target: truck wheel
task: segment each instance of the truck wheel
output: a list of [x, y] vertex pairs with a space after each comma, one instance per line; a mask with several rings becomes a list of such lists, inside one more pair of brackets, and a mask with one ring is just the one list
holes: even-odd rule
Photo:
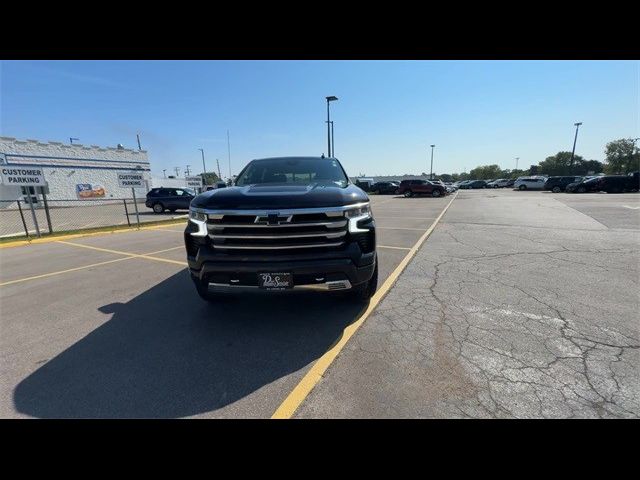
[[409, 198], [413, 196], [413, 192], [409, 190], [408, 190], [404, 193], [404, 197], [407, 198]]
[[376, 259], [376, 263], [373, 274], [370, 280], [364, 284], [360, 285], [352, 290], [351, 295], [354, 300], [359, 303], [367, 303], [370, 299], [375, 293], [377, 289], [378, 279], [378, 267], [377, 256]]
[[158, 214], [161, 213], [163, 213], [165, 209], [163, 205], [161, 203], [157, 203], [153, 205], [153, 211]]
[[208, 291], [208, 285], [199, 280], [200, 279], [193, 279], [198, 295], [204, 300], [209, 302], [213, 302], [217, 299], [216, 295]]
[[439, 197], [441, 194], [440, 190], [434, 190], [432, 193], [432, 197]]

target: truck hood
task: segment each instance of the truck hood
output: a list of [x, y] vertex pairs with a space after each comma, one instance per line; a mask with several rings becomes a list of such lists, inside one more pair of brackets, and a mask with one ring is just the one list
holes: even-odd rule
[[257, 185], [237, 186], [214, 190], [200, 194], [193, 199], [191, 206], [197, 208], [223, 210], [246, 209], [278, 209], [334, 207], [355, 204], [368, 201], [369, 199], [366, 193], [358, 187], [352, 184], [342, 187], [323, 184], [296, 185], [286, 184], [259, 184]]

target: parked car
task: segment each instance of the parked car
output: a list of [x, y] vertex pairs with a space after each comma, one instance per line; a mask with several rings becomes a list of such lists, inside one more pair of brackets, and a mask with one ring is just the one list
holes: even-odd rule
[[628, 191], [638, 191], [638, 175], [629, 175], [610, 175], [594, 177], [584, 181], [571, 184], [567, 186], [566, 191], [572, 193], [582, 193], [603, 191], [609, 193], [622, 193]]
[[145, 203], [146, 207], [151, 208], [156, 213], [163, 213], [166, 209], [173, 213], [177, 210], [188, 210], [191, 202], [195, 196], [195, 191], [187, 188], [169, 188], [162, 187], [151, 189], [147, 194]]
[[372, 185], [369, 190], [370, 192], [380, 194], [396, 194], [399, 188], [399, 183], [394, 181], [387, 182], [377, 182]]
[[546, 178], [542, 177], [519, 177], [514, 183], [513, 188], [520, 190], [543, 190]]
[[484, 180], [470, 180], [465, 183], [460, 185], [460, 189], [477, 189], [486, 188], [488, 183]]
[[446, 189], [441, 185], [432, 183], [425, 180], [403, 180], [400, 185], [398, 193], [408, 198], [420, 194], [427, 194], [434, 197], [438, 197], [446, 195]]
[[355, 185], [362, 189], [363, 191], [368, 192], [369, 192], [373, 184], [375, 183], [373, 178], [368, 178], [360, 177], [355, 179]]
[[553, 176], [548, 178], [546, 182], [544, 183], [543, 190], [549, 190], [555, 193], [558, 193], [564, 191], [567, 185], [576, 182], [580, 182], [585, 178], [581, 176]]
[[458, 186], [451, 182], [444, 182], [445, 186], [446, 189], [448, 193], [452, 193], [458, 190]]
[[497, 179], [487, 183], [487, 188], [503, 188], [507, 186], [508, 186], [509, 182], [513, 182], [512, 180], [506, 179]]
[[198, 294], [203, 300], [215, 302], [219, 294], [257, 292], [276, 294], [288, 292], [348, 293], [355, 302], [366, 302], [376, 292], [378, 275], [375, 223], [367, 194], [351, 182], [337, 159], [318, 157], [279, 157], [253, 160], [240, 172], [233, 187], [206, 192], [197, 196], [192, 203], [184, 236], [188, 268]]
[[628, 175], [628, 179], [627, 190], [632, 192], [636, 192], [640, 191], [640, 171], [636, 171], [629, 174]]
[[206, 186], [205, 191], [208, 191], [221, 188], [226, 188], [227, 186], [227, 184], [223, 181], [219, 181], [215, 183], [217, 184]]

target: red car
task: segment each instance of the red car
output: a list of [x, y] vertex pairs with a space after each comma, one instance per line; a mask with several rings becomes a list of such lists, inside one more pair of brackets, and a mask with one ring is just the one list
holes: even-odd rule
[[446, 195], [446, 188], [439, 184], [432, 183], [426, 180], [403, 180], [400, 184], [398, 193], [408, 198], [415, 195], [426, 194], [434, 197], [438, 197]]

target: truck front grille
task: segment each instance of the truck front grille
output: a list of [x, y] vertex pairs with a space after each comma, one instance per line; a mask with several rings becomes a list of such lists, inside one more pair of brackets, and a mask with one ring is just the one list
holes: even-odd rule
[[238, 250], [263, 250], [284, 251], [298, 249], [316, 249], [339, 248], [344, 245], [346, 238], [348, 221], [342, 212], [329, 211], [316, 213], [296, 213], [292, 210], [285, 212], [261, 212], [255, 215], [248, 215], [242, 212], [210, 215], [207, 222], [208, 234], [215, 249]]

